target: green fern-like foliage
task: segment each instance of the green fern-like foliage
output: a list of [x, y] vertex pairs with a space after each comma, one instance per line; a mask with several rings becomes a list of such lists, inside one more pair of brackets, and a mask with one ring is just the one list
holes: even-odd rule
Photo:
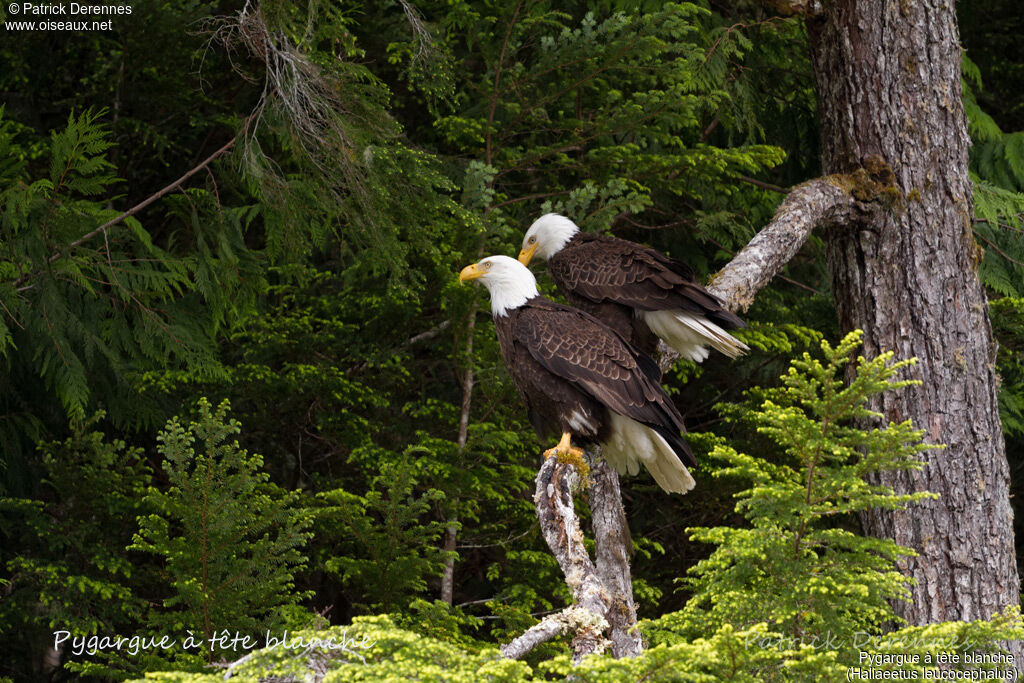
[[[228, 405], [225, 401], [215, 409], [203, 398], [197, 404], [197, 418], [184, 425], [178, 418], [170, 420], [158, 438], [169, 485], [166, 490], [151, 488], [146, 499], [156, 512], [139, 518], [139, 529], [130, 548], [159, 556], [166, 562], [168, 589], [161, 608], [148, 621], [150, 628], [183, 635], [186, 628], [208, 644], [211, 636], [226, 629], [252, 635], [286, 623], [291, 609], [303, 596], [294, 591], [294, 575], [307, 562], [302, 549], [308, 539], [309, 513], [295, 506], [298, 494], [281, 492], [261, 471], [262, 457], [242, 449], [234, 439], [241, 426], [228, 418]], [[206, 647], [203, 659], [212, 660], [223, 654], [215, 647]]]
[[[726, 189], [737, 175], [757, 174], [782, 162], [782, 150], [752, 141], [755, 135], [737, 134], [731, 145], [710, 144], [703, 133], [715, 116], [729, 131], [757, 127], [726, 75], [734, 61], [742, 60], [751, 43], [744, 31], [711, 26], [710, 12], [692, 3], [669, 3], [649, 11], [627, 12], [606, 8], [574, 16], [549, 3], [533, 3], [511, 14], [502, 6], [480, 8], [459, 1], [448, 15], [448, 32], [467, 44], [455, 46], [463, 62], [455, 68], [455, 106], [439, 107], [432, 124], [439, 155], [469, 160], [462, 181], [464, 206], [486, 214], [497, 212], [517, 222], [506, 237], [513, 242], [521, 238], [521, 220], [548, 210], [564, 212], [592, 231], [626, 227], [622, 217], [648, 215], [641, 223], [658, 223], [682, 204], [698, 211], [697, 230], [731, 245], [753, 229], [735, 208], [736, 195], [747, 195], [744, 189]], [[488, 227], [500, 234], [504, 220], [488, 215]], [[463, 106], [482, 96], [482, 105]]]
[[972, 174], [974, 185], [974, 196], [976, 220], [974, 233], [984, 251], [984, 258], [979, 267], [979, 275], [986, 287], [1000, 295], [1018, 298], [1024, 297], [1024, 210], [1024, 193], [1008, 189], [980, 175]]
[[129, 447], [124, 441], [107, 439], [99, 431], [90, 431], [104, 417], [100, 414], [81, 426], [77, 433], [64, 441], [40, 444], [41, 490], [38, 499], [0, 497], [0, 563], [3, 567], [4, 605], [0, 612], [0, 658], [12, 668], [19, 663], [28, 671], [45, 659], [52, 647], [54, 630], [66, 630], [79, 637], [130, 629], [145, 613], [145, 601], [132, 589], [152, 579], [149, 568], [136, 565], [126, 548], [135, 530], [135, 516], [148, 512], [143, 496], [153, 477], [140, 448]]
[[[140, 221], [132, 215], [106, 229], [98, 229], [121, 214], [110, 205], [121, 202], [111, 161], [112, 144], [101, 120], [103, 112], [87, 111], [69, 116], [65, 128], [54, 131], [42, 152], [46, 174], [34, 178], [32, 172], [43, 167], [21, 140], [22, 129], [4, 118], [0, 111], [0, 205], [0, 331], [0, 412], [14, 419], [0, 421], [0, 438], [13, 445], [32, 435], [32, 421], [16, 417], [28, 412], [39, 422], [60, 422], [65, 416], [80, 420], [101, 399], [115, 423], [135, 424], [146, 419], [145, 404], [139, 401], [133, 379], [137, 372], [151, 367], [186, 367], [208, 374], [218, 369], [211, 344], [215, 332], [247, 308], [253, 293], [262, 287], [253, 256], [241, 238], [252, 212], [244, 209], [221, 211], [211, 192], [195, 189], [169, 203], [179, 210], [170, 223], [182, 227], [173, 241], [158, 246]], [[38, 404], [49, 405], [41, 410], [24, 410]], [[17, 455], [6, 451], [5, 462]]]
[[974, 232], [984, 252], [984, 258], [979, 269], [979, 275], [986, 286], [1001, 295], [1019, 298], [1024, 297], [1024, 185], [1024, 131], [1005, 133], [978, 104], [976, 94], [982, 87], [981, 73], [976, 66], [966, 55], [963, 59], [963, 98], [973, 144], [970, 161], [974, 189], [975, 219]]
[[[266, 647], [237, 662], [231, 672], [241, 680], [300, 680], [313, 674], [325, 681], [521, 681], [568, 680], [613, 683], [621, 681], [840, 681], [861, 664], [860, 653], [903, 656], [873, 668], [907, 679], [954, 669], [974, 678], [1007, 670], [1005, 664], [965, 663], [965, 653], [999, 652], [1000, 642], [1024, 636], [1019, 610], [1010, 609], [988, 621], [946, 623], [888, 631], [894, 616], [889, 600], [904, 597], [906, 579], [894, 569], [895, 560], [912, 552], [890, 541], [862, 537], [844, 524], [852, 514], [873, 507], [903, 508], [931, 494], [900, 495], [864, 480], [872, 472], [920, 467], [914, 456], [927, 448], [909, 422], [869, 430], [857, 428], [856, 420], [878, 416], [865, 408], [868, 397], [911, 384], [895, 378], [911, 361], [894, 362], [888, 353], [871, 360], [857, 358], [854, 378], [848, 385], [841, 379], [861, 341], [855, 332], [835, 347], [821, 341], [822, 359], [805, 354], [793, 362], [780, 387], [757, 393], [759, 405], [732, 410], [781, 449], [781, 462], [747, 456], [719, 443], [714, 455], [726, 465], [716, 474], [746, 480], [736, 510], [750, 526], [692, 529], [694, 536], [719, 547], [697, 567], [688, 585], [694, 594], [684, 609], [640, 624], [651, 646], [639, 657], [616, 660], [607, 655], [590, 657], [575, 667], [564, 650], [550, 649], [523, 662], [502, 660], [494, 643], [475, 640], [464, 633], [479, 623], [440, 603], [412, 602], [399, 620], [387, 615], [359, 616], [346, 626], [292, 632], [293, 648]], [[377, 510], [386, 526], [420, 529], [423, 499], [407, 498], [410, 466], [406, 461], [381, 477], [397, 491], [360, 497], [330, 494], [338, 504], [324, 519], [342, 520], [345, 530], [384, 548], [387, 534], [399, 545], [409, 540], [400, 529], [388, 533], [361, 519]], [[150, 671], [146, 680], [206, 682], [214, 675]], [[338, 565], [365, 579], [374, 562], [360, 561]], [[378, 573], [388, 574], [389, 555], [375, 551]], [[421, 531], [436, 537], [438, 527]]]
[[1006, 297], [989, 302], [995, 336], [1001, 341], [997, 366], [1001, 382], [999, 397], [1002, 423], [1005, 433], [1019, 440], [1024, 436], [1024, 299]]

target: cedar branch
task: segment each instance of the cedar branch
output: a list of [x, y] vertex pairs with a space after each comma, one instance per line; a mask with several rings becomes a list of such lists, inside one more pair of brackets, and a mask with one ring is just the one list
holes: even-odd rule
[[[72, 250], [80, 246], [101, 233], [106, 234], [107, 230], [141, 211], [154, 202], [178, 188], [196, 174], [233, 147], [238, 137], [234, 137], [196, 166], [188, 171], [176, 180], [119, 215], [71, 242], [65, 248], [56, 251], [47, 258], [46, 263], [51, 264]], [[31, 287], [31, 285], [21, 287], [25, 281], [39, 272], [38, 270], [23, 275], [12, 283], [18, 291], [22, 291]]]

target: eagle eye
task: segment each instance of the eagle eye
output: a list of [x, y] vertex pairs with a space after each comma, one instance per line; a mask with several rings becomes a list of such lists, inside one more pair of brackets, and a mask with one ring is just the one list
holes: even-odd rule
[[489, 261], [485, 261], [482, 265], [484, 269], [490, 269], [492, 265], [493, 264]]
[[535, 243], [537, 238], [535, 237], [537, 236], [531, 236], [528, 241], [531, 244]]

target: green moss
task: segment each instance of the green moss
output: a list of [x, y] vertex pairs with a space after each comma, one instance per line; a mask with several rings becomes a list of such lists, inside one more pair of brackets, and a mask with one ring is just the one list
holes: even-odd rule
[[[880, 157], [874, 154], [865, 159], [863, 166], [852, 173], [829, 176], [829, 181], [843, 189], [859, 201], [867, 203], [877, 203], [890, 210], [897, 210], [902, 209], [905, 198], [903, 193], [895, 182], [895, 176], [890, 166]], [[916, 197], [920, 199], [920, 192]]]

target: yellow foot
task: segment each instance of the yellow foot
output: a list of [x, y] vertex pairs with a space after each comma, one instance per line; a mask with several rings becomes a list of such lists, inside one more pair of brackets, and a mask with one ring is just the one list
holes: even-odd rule
[[584, 450], [577, 447], [571, 447], [564, 449], [562, 449], [556, 446], [545, 451], [543, 454], [545, 458], [557, 457], [562, 462], [570, 462], [576, 458], [582, 458], [584, 454]]
[[581, 476], [585, 478], [589, 473], [590, 469], [584, 459], [584, 450], [571, 445], [571, 433], [563, 433], [561, 440], [555, 447], [544, 451], [544, 458], [556, 457], [559, 462], [572, 464], [577, 470]]

